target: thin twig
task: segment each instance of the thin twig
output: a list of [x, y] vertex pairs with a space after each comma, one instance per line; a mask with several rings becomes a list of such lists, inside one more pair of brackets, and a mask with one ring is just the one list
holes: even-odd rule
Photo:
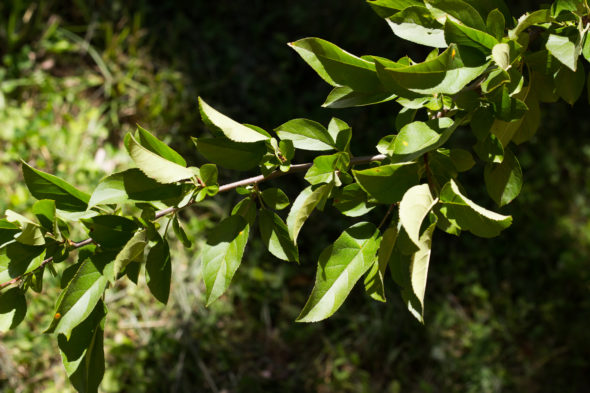
[[[254, 184], [284, 176], [290, 174], [305, 171], [311, 167], [314, 163], [292, 164], [289, 170], [284, 172], [279, 170], [273, 172], [266, 176], [260, 175], [241, 180], [223, 185], [219, 187], [219, 193], [230, 191], [239, 187]], [[373, 161], [381, 161], [387, 158], [384, 154], [358, 157], [351, 159], [351, 165], [360, 165], [369, 163]], [[26, 273], [0, 285], [0, 290], [16, 283], [27, 275], [33, 274], [38, 270], [42, 268], [53, 260], [53, 257], [49, 257], [42, 262], [40, 266], [30, 272]], [[193, 200], [181, 208], [171, 207], [155, 212], [155, 220], [170, 214], [174, 214], [180, 210], [194, 204]], [[89, 238], [82, 241], [70, 243], [70, 251], [80, 248], [93, 242], [93, 238]]]

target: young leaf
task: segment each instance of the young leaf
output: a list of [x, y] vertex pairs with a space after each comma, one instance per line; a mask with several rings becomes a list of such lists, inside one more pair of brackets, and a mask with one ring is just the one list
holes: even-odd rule
[[382, 87], [376, 74], [374, 63], [355, 56], [343, 50], [337, 46], [327, 41], [317, 38], [305, 38], [289, 44], [302, 58], [306, 63], [314, 69], [319, 76], [332, 86], [348, 86], [354, 90], [360, 92], [373, 93], [382, 91]]
[[229, 139], [235, 142], [248, 143], [263, 141], [270, 139], [270, 135], [261, 129], [258, 128], [254, 129], [239, 123], [217, 111], [206, 103], [203, 99], [199, 97], [199, 107], [203, 122], [209, 126], [224, 134]]
[[513, 199], [517, 197], [521, 190], [522, 186], [522, 171], [519, 163], [515, 155], [507, 148], [504, 153], [504, 160], [499, 164], [487, 164], [485, 168], [484, 175], [486, 186], [488, 193], [492, 198], [500, 207], [510, 203]]
[[170, 199], [178, 198], [182, 196], [182, 186], [175, 184], [162, 184], [146, 176], [143, 172], [136, 168], [132, 168], [121, 172], [115, 173], [102, 179], [92, 194], [88, 203], [88, 207], [104, 204], [121, 204], [128, 201], [160, 201]]
[[228, 139], [222, 138], [192, 138], [197, 150], [209, 161], [224, 168], [241, 171], [251, 169], [257, 166], [266, 152], [266, 148], [264, 142], [250, 143], [242, 143], [234, 142]]
[[489, 238], [499, 235], [501, 231], [510, 226], [512, 222], [512, 217], [502, 215], [488, 210], [476, 204], [470, 200], [461, 193], [457, 184], [454, 180], [450, 180], [442, 189], [440, 195], [440, 212], [454, 225], [463, 230], [467, 230], [480, 237]]
[[0, 283], [4, 283], [9, 281], [14, 278], [21, 276], [34, 270], [42, 264], [45, 256], [45, 247], [25, 245], [19, 242], [13, 242], [0, 247]]
[[259, 219], [258, 223], [262, 241], [270, 252], [279, 259], [291, 262], [299, 262], [299, 256], [297, 247], [291, 238], [287, 227], [281, 218], [275, 213], [266, 209], [260, 209], [259, 214]]
[[77, 271], [74, 276], [60, 295], [55, 306], [54, 317], [48, 328], [46, 329], [45, 333], [63, 333], [68, 340], [74, 328], [82, 323], [93, 311], [101, 299], [108, 282], [108, 278], [113, 276], [112, 262], [116, 256], [111, 252], [104, 252], [93, 255], [79, 254], [86, 257], [81, 263]]
[[423, 45], [440, 48], [448, 47], [445, 41], [443, 28], [442, 24], [434, 18], [427, 8], [422, 4], [418, 4], [404, 9], [390, 17], [386, 20], [396, 36], [406, 40]]
[[291, 237], [295, 243], [297, 239], [300, 229], [316, 207], [329, 195], [334, 185], [330, 184], [324, 184], [318, 187], [312, 188], [312, 186], [307, 187], [301, 192], [293, 203], [286, 222]]
[[27, 305], [24, 291], [18, 287], [14, 287], [0, 293], [0, 332], [3, 333], [15, 328], [22, 322], [26, 315], [27, 309]]
[[256, 204], [251, 196], [243, 199], [238, 203], [234, 207], [232, 210], [231, 215], [238, 215], [242, 217], [247, 221], [250, 226], [254, 225], [257, 215], [257, 209]]
[[32, 195], [39, 200], [46, 199], [54, 200], [58, 209], [69, 211], [78, 212], [85, 211], [90, 197], [89, 195], [77, 189], [68, 183], [55, 176], [38, 170], [30, 166], [23, 161], [22, 164], [22, 169], [25, 182]]
[[391, 204], [400, 201], [407, 190], [418, 183], [418, 166], [414, 163], [401, 163], [399, 164], [389, 164], [362, 170], [353, 170], [354, 176], [361, 188], [380, 203]]
[[167, 240], [162, 238], [159, 238], [154, 246], [150, 250], [147, 256], [145, 273], [147, 285], [151, 292], [157, 300], [166, 305], [169, 298], [171, 280], [171, 261], [169, 247]]
[[167, 160], [175, 163], [181, 166], [186, 167], [186, 162], [183, 157], [167, 145], [154, 136], [146, 130], [139, 126], [138, 125], [137, 134], [137, 141], [145, 148], [149, 150], [163, 158]]
[[420, 247], [420, 229], [424, 220], [438, 201], [432, 196], [428, 183], [411, 187], [404, 195], [399, 206], [399, 212], [400, 222], [410, 239], [416, 246]]
[[103, 344], [104, 336], [104, 326], [106, 315], [106, 308], [103, 302], [99, 301], [86, 319], [72, 330], [70, 337], [60, 334], [58, 337], [58, 344], [65, 370], [71, 383], [78, 392], [91, 393], [98, 392], [98, 388], [102, 380], [105, 368], [105, 364]]
[[265, 205], [270, 209], [275, 210], [281, 210], [285, 208], [290, 204], [289, 200], [287, 196], [281, 189], [277, 188], [269, 188], [261, 191], [261, 196], [263, 200]]
[[125, 144], [130, 156], [141, 171], [147, 176], [159, 182], [164, 184], [177, 182], [183, 180], [189, 179], [195, 175], [192, 170], [176, 163], [168, 160], [149, 150], [142, 146], [131, 134], [127, 134], [125, 138]]
[[203, 248], [202, 255], [203, 274], [206, 290], [206, 305], [208, 306], [225, 292], [229, 286], [233, 277], [241, 262], [249, 233], [249, 224], [241, 215], [233, 215], [225, 219], [212, 230], [207, 237], [207, 242]]
[[326, 129], [320, 124], [314, 121], [306, 119], [293, 119], [276, 128], [275, 131], [280, 138], [286, 140], [291, 140], [295, 148], [304, 150], [319, 151], [331, 150], [335, 148], [335, 143], [334, 141]]
[[355, 284], [371, 266], [379, 246], [379, 232], [373, 224], [367, 222], [363, 222], [354, 225], [343, 232], [334, 244], [325, 249], [320, 255], [314, 288], [305, 306], [298, 317], [296, 322], [316, 322], [329, 317], [341, 306]]

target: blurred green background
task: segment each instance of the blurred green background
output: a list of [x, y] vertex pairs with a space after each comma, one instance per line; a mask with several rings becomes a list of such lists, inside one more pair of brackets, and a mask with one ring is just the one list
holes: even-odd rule
[[[327, 215], [315, 214], [301, 233], [302, 266], [292, 267], [271, 257], [253, 237], [243, 263], [227, 295], [208, 309], [204, 308], [198, 256], [203, 232], [226, 214], [238, 197], [228, 195], [187, 212], [184, 218], [196, 244], [189, 251], [174, 243], [172, 299], [165, 309], [152, 298], [145, 285], [121, 284], [108, 292], [109, 315], [106, 328], [107, 371], [101, 390], [110, 392], [588, 392], [590, 381], [590, 122], [587, 114], [588, 102], [585, 96], [573, 108], [561, 103], [543, 107], [543, 124], [533, 142], [516, 148], [526, 181], [520, 198], [502, 211], [514, 215], [514, 225], [497, 239], [485, 240], [465, 234], [459, 239], [438, 232], [434, 240], [426, 302], [426, 326], [419, 325], [405, 309], [392, 281], [388, 279], [388, 303], [375, 303], [358, 287], [337, 314], [325, 322], [310, 325], [293, 323], [312, 286], [317, 255], [348, 224], [330, 209]], [[306, 117], [325, 123], [335, 115], [354, 126], [353, 154], [373, 154], [376, 140], [393, 131], [393, 119], [399, 108], [394, 103], [348, 110], [330, 110], [319, 107], [330, 89], [285, 44], [310, 35], [324, 38], [357, 55], [371, 54], [394, 58], [407, 54], [420, 60], [427, 50], [398, 40], [362, 0], [301, 0], [284, 4], [259, 0], [210, 2], [77, 0], [65, 1], [7, 0], [0, 2], [0, 210], [26, 211], [33, 203], [20, 176], [19, 157], [88, 191], [106, 174], [131, 165], [121, 145], [122, 136], [139, 124], [157, 134], [197, 165], [202, 163], [188, 139], [206, 133], [198, 118], [195, 98], [199, 95], [234, 119], [271, 129], [294, 117]], [[43, 294], [29, 297], [28, 319], [16, 330], [0, 337], [0, 392], [70, 392], [54, 338], [42, 335], [58, 293], [57, 281], [48, 277]], [[482, 164], [463, 180], [474, 200], [491, 206], [483, 188]], [[279, 180], [293, 198], [304, 183], [302, 177], [293, 176]], [[536, 5], [531, 1], [509, 2], [516, 16]], [[221, 172], [223, 183], [237, 178], [237, 173]], [[469, 134], [458, 134], [456, 143], [471, 143]], [[310, 156], [300, 155], [296, 161], [305, 162]]]

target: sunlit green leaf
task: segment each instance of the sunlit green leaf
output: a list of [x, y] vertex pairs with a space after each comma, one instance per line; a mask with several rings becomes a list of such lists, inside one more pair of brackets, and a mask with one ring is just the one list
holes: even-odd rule
[[299, 255], [298, 250], [294, 242], [291, 238], [287, 227], [281, 218], [275, 213], [266, 209], [261, 209], [259, 212], [259, 229], [262, 241], [270, 252], [279, 259], [291, 262], [299, 262]]
[[251, 143], [242, 143], [234, 142], [228, 139], [222, 138], [192, 138], [199, 152], [209, 161], [224, 168], [235, 170], [248, 170], [257, 166], [266, 152], [266, 148], [263, 142]]
[[261, 129], [257, 128], [255, 129], [239, 123], [219, 112], [207, 104], [203, 99], [199, 97], [199, 108], [201, 113], [202, 119], [204, 123], [222, 133], [229, 139], [235, 142], [249, 143], [263, 141], [270, 139], [270, 135]]
[[286, 221], [289, 232], [294, 242], [296, 242], [300, 229], [316, 207], [328, 196], [333, 186], [331, 183], [313, 188], [310, 186], [301, 191], [301, 192], [293, 203]]
[[25, 182], [32, 195], [39, 200], [46, 199], [54, 200], [58, 209], [69, 211], [86, 211], [90, 195], [80, 191], [68, 183], [55, 176], [38, 170], [30, 166], [23, 161], [22, 164], [22, 169]]
[[322, 105], [323, 107], [336, 109], [370, 105], [386, 102], [396, 98], [398, 96], [389, 92], [380, 92], [372, 93], [358, 92], [347, 86], [337, 86], [332, 89], [325, 101]]
[[0, 247], [0, 283], [4, 283], [30, 272], [39, 267], [42, 263], [45, 257], [45, 247], [41, 246], [36, 246], [26, 245], [19, 242], [13, 242]]
[[380, 203], [391, 204], [400, 201], [407, 190], [418, 183], [418, 166], [414, 163], [401, 163], [399, 164], [389, 164], [362, 170], [353, 170], [354, 176], [361, 188]]
[[546, 44], [547, 50], [556, 58], [574, 72], [577, 70], [577, 65], [579, 53], [577, 45], [567, 37], [553, 34], [550, 34]]
[[159, 182], [164, 184], [177, 182], [183, 180], [189, 179], [194, 176], [193, 171], [190, 169], [164, 158], [140, 145], [137, 141], [131, 134], [127, 134], [125, 138], [125, 144], [129, 154], [139, 169], [147, 176]]
[[158, 139], [146, 130], [139, 126], [138, 125], [137, 134], [137, 140], [143, 147], [164, 158], [181, 166], [186, 167], [186, 162], [183, 157], [167, 145]]
[[396, 36], [406, 40], [423, 45], [441, 48], [447, 47], [444, 36], [443, 25], [433, 17], [429, 10], [421, 4], [405, 8], [399, 12], [392, 15], [386, 20]]
[[474, 47], [482, 51], [483, 53], [488, 54], [493, 47], [498, 44], [498, 40], [491, 35], [479, 30], [453, 22], [451, 19], [447, 19], [444, 28], [445, 41], [449, 44], [454, 43], [458, 45]]
[[424, 220], [428, 215], [438, 200], [433, 197], [428, 184], [422, 184], [410, 188], [404, 195], [399, 206], [399, 211], [400, 223], [404, 228], [410, 239], [418, 248], [420, 244], [420, 229]]
[[114, 261], [113, 276], [108, 278], [113, 282], [118, 278], [119, 274], [123, 272], [126, 266], [133, 261], [138, 259], [143, 261], [143, 255], [145, 247], [147, 243], [147, 235], [146, 230], [142, 230], [135, 233], [133, 237], [128, 241], [118, 253]]
[[314, 121], [306, 119], [293, 119], [276, 128], [275, 130], [280, 139], [291, 140], [295, 148], [304, 150], [319, 151], [331, 150], [335, 148], [335, 142], [325, 127]]
[[319, 258], [315, 284], [311, 294], [305, 306], [297, 319], [298, 322], [315, 322], [329, 317], [341, 306], [355, 284], [372, 265], [379, 246], [379, 232], [372, 223], [363, 222], [354, 225], [343, 232], [334, 244], [325, 249]]
[[352, 217], [356, 217], [364, 215], [375, 208], [375, 205], [369, 206], [367, 200], [367, 193], [360, 187], [358, 183], [354, 183], [346, 186], [338, 191], [334, 198], [333, 206], [339, 210], [344, 215]]
[[373, 9], [380, 17], [385, 18], [391, 15], [397, 11], [402, 10], [408, 7], [418, 5], [423, 5], [422, 1], [414, 0], [367, 0], [368, 3]]
[[285, 208], [290, 204], [289, 200], [287, 196], [281, 189], [277, 188], [269, 188], [261, 191], [261, 196], [264, 202], [267, 207], [273, 210], [281, 210]]
[[202, 257], [201, 255], [203, 275], [206, 289], [206, 304], [209, 305], [223, 294], [229, 286], [233, 277], [241, 262], [249, 233], [249, 224], [241, 215], [232, 215], [221, 222], [207, 235], [207, 243], [203, 246]]
[[488, 193], [499, 206], [503, 206], [509, 203], [518, 196], [521, 190], [523, 181], [522, 176], [522, 171], [519, 163], [515, 155], [507, 148], [504, 153], [504, 159], [501, 164], [487, 164], [485, 168], [484, 175], [486, 186]]

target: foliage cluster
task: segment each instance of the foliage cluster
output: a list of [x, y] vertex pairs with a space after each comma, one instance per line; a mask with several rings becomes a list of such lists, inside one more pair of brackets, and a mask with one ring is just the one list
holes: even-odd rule
[[[138, 168], [116, 173], [102, 180], [91, 195], [83, 193], [62, 180], [22, 163], [27, 188], [39, 200], [32, 208], [38, 222], [9, 211], [4, 222], [5, 282], [22, 284], [1, 294], [13, 300], [4, 320], [9, 325], [17, 325], [23, 313], [23, 289], [39, 289], [44, 268], [49, 269], [71, 250], [80, 248], [78, 262], [64, 271], [60, 296], [48, 331], [61, 333], [58, 339], [68, 374], [78, 390], [96, 389], [101, 376], [88, 371], [101, 369], [102, 357], [103, 291], [124, 275], [135, 281], [141, 264], [145, 264], [146, 279], [154, 297], [166, 304], [170, 283], [170, 256], [166, 236], [170, 226], [182, 242], [190, 245], [177, 216], [179, 210], [222, 192], [235, 189], [245, 197], [209, 235], [202, 256], [207, 304], [226, 291], [242, 257], [250, 228], [255, 225], [257, 208], [259, 233], [268, 250], [279, 259], [298, 262], [296, 239], [303, 224], [315, 208], [322, 209], [328, 201], [345, 216], [360, 217], [382, 204], [390, 207], [378, 226], [365, 221], [352, 225], [320, 256], [316, 284], [298, 320], [315, 321], [330, 316], [340, 307], [356, 282], [364, 275], [367, 292], [376, 300], [385, 301], [384, 273], [389, 268], [407, 306], [418, 319], [423, 319], [424, 297], [432, 237], [435, 228], [456, 235], [465, 230], [482, 237], [494, 237], [511, 223], [510, 217], [496, 214], [468, 199], [458, 181], [458, 173], [471, 169], [475, 163], [471, 149], [485, 166], [483, 178], [489, 195], [500, 207], [510, 202], [520, 193], [523, 172], [508, 143], [521, 143], [533, 136], [539, 122], [539, 100], [575, 102], [582, 92], [584, 73], [579, 57], [585, 53], [585, 17], [588, 5], [557, 1], [553, 6], [514, 20], [500, 1], [490, 4], [437, 1], [400, 6], [396, 1], [370, 2], [398, 36], [432, 46], [449, 47], [440, 54], [437, 48], [420, 64], [406, 57], [397, 61], [371, 56], [356, 57], [321, 39], [303, 39], [291, 45], [314, 70], [335, 88], [324, 104], [330, 108], [372, 104], [394, 99], [404, 107], [396, 119], [397, 135], [386, 136], [378, 143], [379, 156], [353, 157], [350, 151], [351, 130], [345, 122], [334, 118], [327, 128], [307, 119], [295, 119], [276, 128], [277, 140], [259, 127], [239, 124], [200, 100], [201, 115], [214, 137], [194, 139], [199, 152], [214, 164], [238, 171], [259, 166], [262, 176], [219, 187], [215, 165], [189, 167], [181, 156], [143, 129], [125, 137], [125, 146]], [[258, 182], [304, 169], [309, 186], [294, 200], [286, 222], [276, 213], [289, 205], [288, 197], [278, 188], [258, 189]], [[315, 151], [337, 150], [336, 154], [317, 156], [312, 164], [290, 165], [296, 149]], [[454, 134], [466, 132], [469, 124], [476, 141], [472, 148], [445, 148]], [[70, 242], [68, 221], [78, 221], [89, 229], [93, 241]], [[118, 205], [131, 203], [141, 210], [141, 216], [125, 218]], [[173, 216], [160, 231], [155, 219], [168, 215]], [[366, 170], [351, 168], [373, 162]], [[149, 242], [149, 250], [144, 260], [144, 249]]]

